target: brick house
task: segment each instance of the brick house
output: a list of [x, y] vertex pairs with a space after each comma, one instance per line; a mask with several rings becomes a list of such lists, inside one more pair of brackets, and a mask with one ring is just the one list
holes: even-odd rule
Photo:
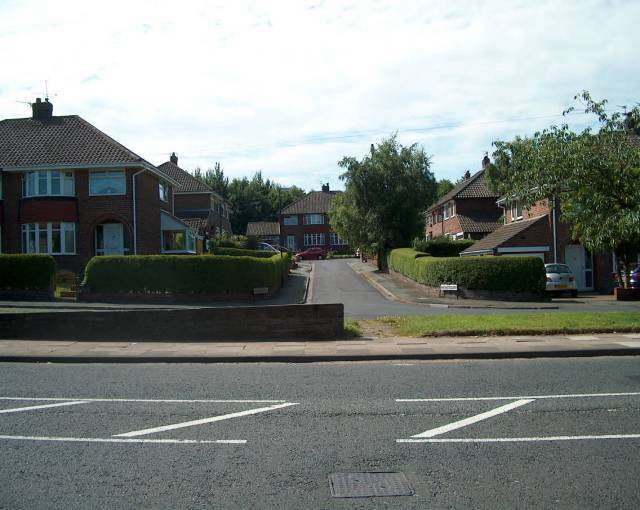
[[273, 245], [281, 245], [280, 234], [280, 222], [276, 221], [277, 222], [248, 222], [247, 226], [246, 235], [249, 237], [255, 237], [261, 242], [267, 243]]
[[349, 249], [348, 243], [331, 230], [328, 215], [331, 203], [337, 192], [329, 190], [329, 184], [322, 185], [322, 191], [312, 191], [299, 200], [282, 209], [280, 213], [280, 232], [281, 244], [294, 252], [315, 246], [322, 247], [329, 251], [345, 250]]
[[571, 240], [570, 226], [560, 220], [558, 207], [554, 216], [552, 201], [546, 200], [534, 204], [526, 209], [519, 200], [508, 201], [502, 198], [496, 202], [504, 211], [504, 224], [499, 228], [462, 252], [460, 256], [488, 255], [538, 256], [546, 263], [558, 262], [568, 264], [575, 276], [579, 291], [593, 291], [610, 292], [613, 287], [613, 257], [609, 254], [593, 254], [577, 241]]
[[490, 162], [487, 156], [483, 160], [483, 169], [472, 175], [467, 171], [462, 180], [448, 193], [442, 197], [426, 211], [426, 238], [431, 239], [442, 236], [447, 236], [454, 239], [480, 239], [501, 226], [499, 219], [502, 213], [495, 200], [500, 196], [491, 190], [486, 179], [484, 167]]
[[178, 157], [173, 152], [169, 161], [159, 165], [158, 169], [178, 182], [180, 187], [176, 188], [173, 196], [174, 202], [175, 215], [195, 230], [201, 237], [206, 238], [220, 233], [232, 234], [232, 228], [230, 222], [230, 210], [229, 202], [200, 180], [178, 166]]
[[54, 255], [60, 268], [80, 273], [90, 258], [96, 255], [182, 253], [195, 253], [195, 239], [190, 227], [173, 215], [173, 188], [178, 182], [77, 115], [53, 116], [53, 104], [38, 98], [32, 105], [32, 117], [0, 120], [0, 251], [7, 253], [48, 253]]

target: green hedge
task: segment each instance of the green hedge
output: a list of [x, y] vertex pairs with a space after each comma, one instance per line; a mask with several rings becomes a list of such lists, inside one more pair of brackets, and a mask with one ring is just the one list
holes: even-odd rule
[[259, 287], [278, 288], [288, 273], [290, 258], [287, 254], [278, 253], [268, 258], [223, 255], [181, 256], [160, 255], [140, 256], [104, 256], [92, 258], [86, 268], [83, 286], [87, 291], [95, 293], [192, 294], [202, 294], [251, 293], [254, 288]]
[[245, 249], [226, 247], [217, 247], [213, 249], [213, 254], [216, 255], [241, 256], [246, 256], [262, 258], [269, 258], [276, 253], [271, 251], [266, 251]]
[[468, 239], [452, 240], [446, 236], [441, 236], [430, 240], [418, 239], [418, 238], [413, 241], [413, 248], [420, 252], [428, 253], [434, 257], [456, 257], [464, 250], [476, 243], [476, 241]]
[[6, 255], [0, 255], [0, 290], [48, 290], [52, 288], [54, 277], [56, 270], [56, 264], [54, 258], [49, 255], [26, 255], [21, 254], [17, 255]]
[[546, 284], [546, 276], [543, 261], [536, 257], [510, 257], [506, 256], [462, 257], [438, 258], [429, 256], [411, 249], [406, 248], [393, 250], [388, 257], [388, 263], [390, 268], [407, 276], [418, 282], [429, 286], [438, 287], [442, 284], [449, 283], [455, 283], [467, 289], [497, 291], [525, 292], [540, 293], [544, 292]]

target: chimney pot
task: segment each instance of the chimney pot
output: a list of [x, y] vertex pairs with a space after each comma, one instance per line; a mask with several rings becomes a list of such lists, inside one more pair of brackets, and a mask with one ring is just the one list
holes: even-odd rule
[[322, 185], [322, 191], [324, 192], [328, 192], [330, 191], [330, 187], [329, 183], [327, 183]]
[[178, 158], [175, 153], [176, 152], [173, 152], [170, 157], [170, 162], [176, 165], [178, 164]]
[[32, 119], [41, 121], [50, 120], [52, 117], [53, 105], [46, 99], [42, 102], [41, 98], [36, 98], [36, 102], [31, 104], [32, 108]]
[[486, 168], [490, 163], [491, 162], [489, 156], [488, 158], [488, 153], [485, 152], [485, 154], [482, 160], [482, 168]]
[[464, 175], [464, 179], [466, 180], [470, 178], [471, 175], [469, 170], [467, 170]]

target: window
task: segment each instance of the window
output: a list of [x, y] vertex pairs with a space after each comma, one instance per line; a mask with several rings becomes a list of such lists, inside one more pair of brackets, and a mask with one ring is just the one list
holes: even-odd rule
[[50, 171], [40, 171], [26, 172], [23, 176], [22, 186], [23, 188], [23, 197], [46, 196], [74, 196], [74, 175], [72, 171], [48, 170]]
[[444, 218], [445, 220], [451, 217], [455, 216], [455, 206], [454, 202], [448, 202], [444, 207]]
[[511, 203], [511, 220], [514, 221], [521, 219], [522, 219], [523, 211], [523, 207], [521, 202], [519, 201], [515, 201]]
[[337, 233], [331, 231], [330, 236], [330, 244], [333, 245], [344, 245], [348, 244], [345, 240], [340, 237]]
[[57, 255], [68, 254], [75, 254], [75, 223], [33, 223], [33, 224], [22, 224], [22, 253], [36, 253]]
[[316, 234], [318, 233], [314, 234], [304, 234], [304, 245], [307, 246], [324, 245], [324, 234], [322, 233]]
[[163, 231], [163, 245], [162, 243], [163, 252], [195, 252], [195, 239], [193, 233], [189, 230], [181, 230], [179, 231]]
[[307, 225], [320, 225], [324, 224], [324, 215], [322, 214], [306, 214], [304, 217], [304, 223]]
[[295, 215], [284, 216], [284, 225], [298, 225], [298, 217], [299, 216]]
[[168, 200], [168, 187], [166, 183], [161, 181], [159, 183], [159, 197], [161, 201], [167, 202]]
[[89, 185], [89, 195], [117, 195], [126, 193], [125, 170], [96, 170], [90, 172]]

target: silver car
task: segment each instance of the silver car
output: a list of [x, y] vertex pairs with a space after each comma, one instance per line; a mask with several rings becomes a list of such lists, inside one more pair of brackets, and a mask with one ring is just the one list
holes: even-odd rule
[[556, 293], [569, 292], [572, 297], [576, 297], [578, 292], [575, 277], [570, 268], [565, 264], [551, 263], [553, 264], [545, 264], [546, 280], [546, 291], [549, 293]]

